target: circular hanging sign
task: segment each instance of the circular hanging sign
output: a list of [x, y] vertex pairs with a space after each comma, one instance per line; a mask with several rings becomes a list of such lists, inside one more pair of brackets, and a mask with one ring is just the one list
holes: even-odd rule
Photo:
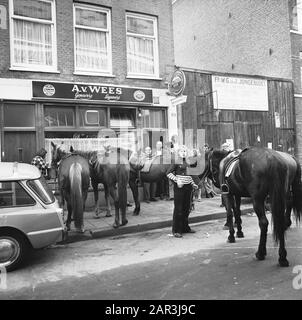
[[184, 72], [180, 70], [175, 70], [172, 74], [170, 78], [170, 80], [168, 84], [168, 88], [169, 94], [176, 96], [178, 96], [182, 94], [185, 88], [186, 82], [186, 78]]

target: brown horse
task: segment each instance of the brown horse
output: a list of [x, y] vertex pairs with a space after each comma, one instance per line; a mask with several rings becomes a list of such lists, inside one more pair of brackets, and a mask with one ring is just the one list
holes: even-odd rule
[[[95, 203], [95, 217], [99, 219], [99, 208], [98, 185], [100, 182], [104, 185], [106, 204], [107, 202], [107, 212], [106, 217], [111, 216], [109, 196], [111, 196], [114, 201], [115, 209], [115, 221], [112, 227], [116, 228], [127, 224], [128, 220], [126, 219], [127, 197], [127, 186], [129, 178], [129, 174], [130, 168], [128, 160], [127, 152], [121, 149], [114, 148], [110, 148], [110, 150], [104, 149], [100, 151], [95, 151], [87, 152], [75, 150], [71, 147], [72, 154], [80, 156], [90, 163], [89, 167], [91, 182], [94, 191]], [[57, 162], [61, 157], [66, 157], [66, 152], [60, 151], [60, 157], [55, 158]], [[120, 210], [121, 212], [121, 222], [120, 219]], [[117, 192], [116, 192], [116, 184], [117, 186]]]
[[[287, 225], [286, 213], [286, 209], [293, 209], [295, 215], [298, 221], [302, 214], [302, 195], [301, 172], [300, 165], [296, 158], [288, 154], [264, 148], [251, 147], [244, 150], [240, 153], [238, 160], [233, 169], [225, 181], [229, 188], [229, 192], [223, 195], [227, 211], [227, 217], [229, 225], [229, 231], [228, 242], [235, 242], [233, 222], [233, 210], [235, 217], [235, 221], [237, 225], [237, 237], [243, 237], [240, 214], [241, 216], [240, 207], [241, 197], [251, 197], [254, 209], [258, 217], [260, 230], [260, 239], [258, 249], [256, 256], [258, 260], [264, 260], [266, 255], [266, 246], [268, 223], [265, 213], [264, 201], [269, 195], [271, 206], [271, 211], [273, 223], [273, 232], [276, 242], [279, 242], [279, 262], [280, 266], [288, 266], [289, 264], [286, 258], [287, 254], [285, 247], [285, 240], [284, 236]], [[213, 150], [208, 153], [207, 164], [205, 169], [200, 178], [207, 176], [213, 181], [216, 187], [220, 188], [220, 181], [219, 176], [221, 168], [220, 163], [229, 153], [221, 150]], [[292, 199], [290, 208], [287, 208], [287, 201], [290, 192]]]
[[89, 165], [87, 160], [79, 155], [75, 154], [66, 154], [52, 142], [52, 167], [58, 167], [58, 184], [61, 196], [61, 206], [64, 207], [64, 200], [66, 200], [68, 213], [67, 223], [66, 221], [67, 230], [69, 231], [73, 213], [74, 222], [77, 232], [84, 233], [84, 228], [83, 215], [90, 181], [89, 172]]

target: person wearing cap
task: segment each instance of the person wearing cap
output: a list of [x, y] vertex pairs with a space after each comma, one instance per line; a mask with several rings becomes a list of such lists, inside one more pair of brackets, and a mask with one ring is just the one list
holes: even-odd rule
[[187, 156], [187, 148], [184, 146], [179, 146], [177, 154], [178, 157], [176, 163], [171, 164], [171, 165], [167, 172], [167, 176], [174, 184], [174, 204], [173, 217], [172, 232], [174, 237], [181, 238], [183, 233], [194, 233], [195, 231], [191, 229], [188, 223], [188, 217], [190, 212], [191, 198], [192, 193], [193, 189], [197, 190], [198, 186], [194, 182], [191, 176], [187, 174], [188, 167], [193, 167], [197, 165], [195, 164], [189, 165], [186, 160]]
[[33, 159], [32, 158], [31, 164], [37, 167], [40, 171], [42, 175], [46, 178], [48, 178], [48, 169], [46, 164], [45, 159], [47, 152], [44, 148], [41, 148], [36, 154]]

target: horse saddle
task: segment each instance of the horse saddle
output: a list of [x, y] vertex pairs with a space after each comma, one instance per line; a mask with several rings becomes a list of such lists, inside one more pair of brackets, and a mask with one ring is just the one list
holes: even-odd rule
[[144, 163], [142, 168], [141, 171], [142, 172], [147, 173], [149, 172], [152, 165], [156, 158], [160, 157], [159, 156], [155, 156], [151, 158], [148, 158], [144, 159]]
[[239, 149], [238, 149], [234, 151], [228, 156], [229, 158], [225, 164], [224, 169], [224, 174], [227, 179], [231, 174], [235, 166], [238, 162], [239, 160], [239, 156], [242, 151]]

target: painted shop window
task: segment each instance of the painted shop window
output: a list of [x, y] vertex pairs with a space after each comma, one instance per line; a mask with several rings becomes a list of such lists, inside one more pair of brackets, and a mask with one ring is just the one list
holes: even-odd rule
[[155, 17], [131, 13], [127, 13], [126, 18], [127, 47], [127, 66], [128, 76], [157, 77], [159, 73], [158, 68], [158, 47], [157, 24], [157, 18]]
[[55, 107], [45, 107], [44, 110], [44, 121], [45, 127], [74, 127], [75, 125], [75, 112], [74, 108], [70, 107], [59, 108]]
[[113, 128], [134, 128], [135, 126], [135, 110], [127, 109], [111, 109], [110, 112], [110, 126]]
[[25, 1], [19, 0], [10, 0], [11, 34], [11, 67], [23, 70], [44, 71], [55, 71], [57, 67], [56, 38], [55, 5], [54, 0], [29, 0]]
[[104, 108], [80, 108], [79, 110], [80, 124], [81, 127], [105, 127], [106, 125], [106, 109]]
[[35, 117], [34, 106], [32, 105], [16, 105], [6, 104], [8, 105], [4, 105], [4, 127], [35, 127]]
[[75, 50], [75, 71], [90, 74], [112, 74], [111, 57], [111, 31], [110, 10], [106, 9], [102, 9], [95, 6], [91, 6], [79, 4], [74, 4], [74, 26], [75, 30], [74, 34]]
[[302, 0], [291, 0], [291, 30], [295, 31], [300, 32], [302, 33]]
[[143, 109], [142, 112], [142, 119], [143, 127], [146, 128], [166, 128], [166, 124], [165, 111], [163, 110], [155, 110]]

